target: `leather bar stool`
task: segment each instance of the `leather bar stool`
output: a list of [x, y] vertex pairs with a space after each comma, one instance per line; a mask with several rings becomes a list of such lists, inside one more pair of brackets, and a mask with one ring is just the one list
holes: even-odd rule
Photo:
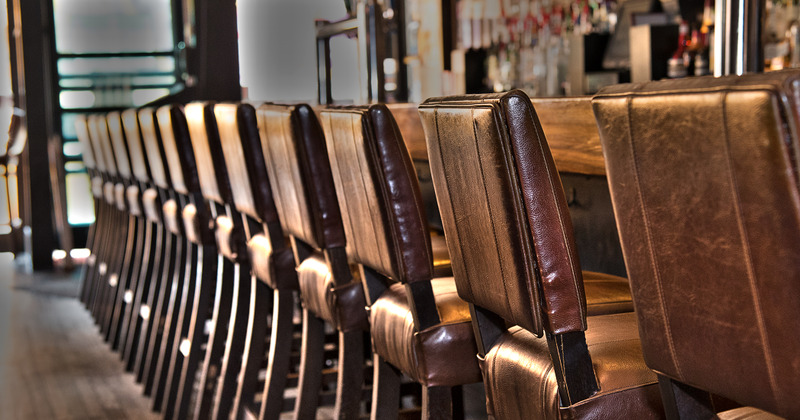
[[183, 274], [175, 277], [173, 287], [167, 302], [167, 315], [157, 369], [161, 395], [154, 395], [154, 407], [163, 411], [165, 418], [188, 418], [191, 413], [191, 396], [195, 389], [195, 380], [201, 363], [207, 355], [203, 346], [209, 341], [204, 329], [210, 321], [213, 329], [214, 295], [217, 291], [218, 257], [211, 226], [214, 214], [202, 197], [197, 166], [185, 117], [181, 105], [167, 105], [159, 108], [155, 114], [149, 114], [153, 125], [157, 125], [164, 152], [164, 160], [172, 181], [174, 198], [163, 205], [165, 223], [178, 240], [179, 246], [183, 250], [184, 264], [178, 268]]
[[258, 107], [258, 119], [263, 155], [266, 159], [275, 203], [284, 230], [290, 237], [297, 267], [301, 300], [303, 307], [303, 333], [300, 374], [294, 416], [298, 419], [315, 419], [323, 375], [324, 360], [325, 322], [333, 326], [338, 332], [338, 353], [335, 407], [333, 417], [339, 419], [358, 418], [364, 377], [364, 333], [368, 328], [363, 287], [359, 278], [352, 275], [345, 248], [345, 234], [322, 129], [313, 110], [308, 105], [286, 105], [266, 104]]
[[790, 71], [717, 78], [708, 77], [605, 88], [592, 99], [607, 166], [610, 188], [638, 317], [644, 355], [647, 365], [657, 372], [669, 418], [714, 418], [714, 408], [707, 397], [709, 391], [748, 406], [719, 414], [719, 418], [800, 418], [800, 400], [796, 398], [800, 383], [800, 336], [796, 330], [800, 300], [800, 191], [798, 187], [798, 129], [800, 72]]
[[[276, 208], [274, 184], [268, 174], [259, 136], [259, 129], [255, 109], [249, 104], [216, 104], [214, 108], [214, 115], [218, 128], [226, 168], [232, 188], [233, 208], [241, 219], [246, 247], [236, 252], [246, 252], [247, 264], [251, 269], [249, 279], [243, 272], [241, 282], [249, 282], [249, 306], [238, 310], [248, 312], [246, 338], [242, 352], [242, 362], [235, 397], [230, 416], [234, 418], [246, 417], [246, 412], [263, 419], [278, 419], [284, 404], [284, 391], [290, 366], [294, 324], [295, 292], [298, 288], [292, 249], [282, 229], [279, 214]], [[265, 382], [260, 409], [255, 404], [259, 372], [265, 355], [265, 340], [270, 337]], [[220, 411], [219, 416], [228, 414]], [[271, 313], [271, 322], [267, 323]]]
[[94, 296], [98, 286], [95, 281], [97, 277], [97, 257], [102, 248], [107, 230], [108, 216], [103, 199], [102, 182], [103, 173], [99, 169], [89, 132], [87, 117], [81, 114], [76, 117], [75, 124], [76, 135], [81, 146], [82, 159], [89, 174], [95, 211], [95, 222], [91, 225], [87, 241], [87, 247], [91, 252], [81, 274], [82, 283], [81, 288], [81, 301], [87, 309], [91, 308]]
[[453, 278], [433, 278], [433, 259], [429, 232], [416, 174], [397, 126], [389, 110], [383, 104], [369, 107], [323, 109], [320, 114], [337, 195], [347, 239], [346, 251], [351, 262], [358, 264], [369, 307], [374, 369], [371, 417], [375, 419], [398, 418], [400, 374], [405, 374], [422, 385], [422, 418], [451, 417], [453, 387], [480, 381], [480, 372], [475, 355], [477, 351], [472, 333], [468, 306], [456, 296]]
[[559, 176], [529, 97], [519, 90], [507, 93], [430, 99], [420, 105], [434, 185], [451, 258], [457, 292], [470, 304], [490, 416], [500, 419], [558, 418], [659, 418], [663, 415], [656, 377], [643, 363], [634, 312], [588, 316], [584, 286], [567, 206]]

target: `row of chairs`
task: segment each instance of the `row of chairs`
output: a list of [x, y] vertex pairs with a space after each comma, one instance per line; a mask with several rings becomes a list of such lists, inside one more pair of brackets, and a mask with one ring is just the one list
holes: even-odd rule
[[[392, 111], [383, 105], [313, 109], [305, 105], [190, 103], [91, 116], [76, 122], [98, 207], [82, 296], [106, 338], [167, 418], [276, 418], [289, 407], [295, 418], [313, 418], [329, 384], [336, 418], [359, 418], [368, 400], [372, 419], [398, 418], [406, 382], [419, 383], [422, 418], [460, 417], [460, 386], [483, 381], [488, 415], [497, 418], [766, 418], [764, 412], [748, 407], [725, 411], [729, 399], [790, 418], [800, 410], [789, 396], [797, 381], [798, 345], [791, 320], [798, 299], [793, 248], [797, 218], [796, 72], [715, 79], [707, 78], [608, 88], [593, 100], [634, 301], [623, 278], [581, 270], [565, 194], [533, 104], [523, 92], [428, 99], [419, 108], [444, 234], [429, 227], [415, 169]], [[286, 387], [297, 388], [294, 400], [287, 400]]]

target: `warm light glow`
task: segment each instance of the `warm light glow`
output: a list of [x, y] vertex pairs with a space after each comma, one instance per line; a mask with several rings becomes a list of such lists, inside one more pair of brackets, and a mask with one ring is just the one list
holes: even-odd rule
[[71, 250], [70, 251], [70, 256], [75, 259], [86, 259], [90, 257], [91, 256], [91, 252], [89, 249], [85, 248], [75, 248]]
[[184, 357], [188, 357], [190, 352], [191, 346], [191, 341], [187, 339], [183, 339], [179, 347], [179, 350]]
[[150, 307], [147, 305], [142, 305], [140, 308], [140, 315], [143, 320], [148, 320], [150, 316]]
[[63, 250], [53, 250], [51, 255], [52, 255], [53, 262], [54, 261], [59, 261], [65, 259], [67, 255], [67, 252]]

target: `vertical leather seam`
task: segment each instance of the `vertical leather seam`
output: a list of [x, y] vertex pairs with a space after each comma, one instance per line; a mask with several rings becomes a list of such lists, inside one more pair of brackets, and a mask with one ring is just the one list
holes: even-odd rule
[[654, 273], [654, 278], [659, 297], [659, 302], [661, 309], [665, 335], [666, 335], [671, 358], [679, 376], [683, 378], [682, 370], [679, 362], [677, 358], [672, 332], [667, 314], [668, 312], [665, 302], [662, 284], [661, 273], [657, 256], [654, 250], [652, 231], [649, 221], [640, 179], [639, 160], [637, 157], [636, 150], [633, 138], [632, 113], [632, 96], [626, 97], [628, 142], [631, 150], [634, 173], [634, 182], [636, 186], [647, 242], [648, 250]]
[[[541, 138], [540, 131], [541, 127], [534, 126], [534, 131], [537, 137], [537, 143], [539, 147], [548, 176], [547, 178], [550, 188], [550, 192], [554, 202], [555, 208], [559, 216], [559, 225], [561, 232], [562, 241], [566, 249], [573, 281], [573, 289], [576, 299], [579, 303], [578, 308], [582, 319], [586, 316], [583, 309], [584, 305], [581, 305], [581, 296], [578, 290], [584, 285], [578, 284], [577, 279], [581, 273], [576, 273], [575, 269], [576, 263], [574, 258], [576, 253], [574, 249], [571, 249], [564, 224], [565, 217], [561, 209], [558, 205], [558, 199], [552, 177], [549, 176], [550, 172], [550, 160], [544, 158], [545, 155], [544, 146], [546, 139]], [[536, 121], [532, 111], [532, 105], [526, 106], [526, 110], [531, 121]], [[586, 321], [581, 319], [581, 324], [586, 328]]]
[[776, 384], [775, 369], [767, 336], [765, 323], [760, 301], [760, 297], [753, 266], [752, 253], [744, 220], [741, 198], [737, 186], [737, 181], [730, 144], [731, 140], [728, 127], [727, 108], [727, 97], [729, 92], [722, 93], [721, 108], [723, 123], [726, 159], [728, 167], [728, 179], [736, 210], [736, 220], [742, 247], [745, 254], [745, 262], [752, 299], [757, 318], [757, 323], [771, 389], [771, 393], [775, 398], [776, 406], [781, 406], [781, 399], [776, 394], [778, 388]]

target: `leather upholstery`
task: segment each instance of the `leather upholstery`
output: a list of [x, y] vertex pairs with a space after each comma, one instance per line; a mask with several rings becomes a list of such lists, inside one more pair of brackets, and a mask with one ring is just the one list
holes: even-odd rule
[[630, 285], [627, 279], [609, 274], [587, 271], [583, 271], [583, 281], [587, 303], [587, 314], [590, 316], [626, 312], [634, 312], [633, 303], [631, 299]]
[[318, 317], [330, 322], [340, 331], [345, 332], [366, 330], [368, 326], [366, 303], [361, 282], [356, 276], [351, 283], [339, 286], [335, 285], [330, 270], [323, 254], [317, 251], [300, 263], [297, 268], [297, 274], [303, 305], [307, 309]]
[[105, 182], [103, 186], [103, 194], [107, 204], [112, 206], [116, 206], [115, 184], [111, 182]]
[[783, 418], [757, 409], [752, 407], [742, 407], [718, 413], [719, 420], [780, 420]]
[[278, 214], [276, 210], [269, 178], [265, 164], [260, 142], [255, 108], [248, 104], [216, 104], [214, 108], [214, 115], [218, 127], [220, 140], [230, 184], [235, 208], [239, 211], [265, 223], [278, 222]]
[[649, 367], [679, 381], [779, 415], [797, 418], [800, 408], [797, 392], [800, 387], [800, 335], [796, 330], [800, 300], [800, 193], [798, 189], [798, 103], [800, 99], [800, 72], [789, 71], [737, 77], [700, 78], [636, 85], [624, 85], [603, 90], [593, 101], [606, 161], [610, 188], [639, 322], [645, 358]]
[[245, 236], [241, 226], [236, 226], [231, 218], [224, 216], [217, 216], [215, 223], [216, 227], [214, 231], [217, 246], [220, 254], [233, 261], [238, 263], [247, 261], [248, 256], [246, 247]]
[[452, 278], [438, 278], [431, 281], [437, 309], [441, 322], [422, 331], [416, 332], [404, 285], [395, 282], [370, 308], [370, 324], [374, 351], [390, 363], [422, 384], [430, 386], [451, 386], [481, 381], [481, 373], [475, 358], [477, 352], [468, 305], [458, 297], [455, 285]]
[[437, 235], [432, 233], [430, 237], [433, 261], [433, 277], [453, 277], [451, 263], [446, 241], [444, 236]]
[[285, 233], [293, 236], [318, 249], [345, 246], [344, 230], [329, 163], [326, 145], [319, 123], [312, 109], [306, 105], [293, 106], [265, 104], [258, 108], [258, 121], [264, 158], [266, 162], [276, 207]]
[[142, 108], [138, 113], [140, 128], [150, 172], [154, 183], [159, 187], [166, 189], [171, 187], [171, 181], [169, 175], [165, 169], [165, 163], [162, 157], [160, 144], [164, 144], [166, 150], [166, 141], [162, 143], [162, 139], [159, 130], [156, 126], [156, 121], [154, 115], [154, 110], [151, 108]]
[[106, 119], [110, 141], [116, 161], [116, 165], [119, 175], [125, 178], [130, 179], [132, 175], [131, 167], [121, 121], [121, 117], [119, 111], [112, 111], [107, 115]]
[[538, 338], [522, 328], [514, 327], [494, 345], [481, 362], [483, 371], [487, 373], [484, 380], [487, 396], [487, 410], [498, 419], [530, 419], [534, 418], [563, 419], [589, 418], [598, 419], [644, 419], [663, 418], [663, 410], [656, 375], [643, 363], [636, 325], [636, 317], [632, 312], [602, 316], [589, 317], [586, 340], [600, 388], [594, 396], [567, 407], [560, 407], [557, 384], [547, 342], [544, 338]]
[[126, 187], [123, 183], [118, 183], [114, 185], [114, 198], [115, 204], [118, 210], [123, 211], [127, 211]]
[[399, 282], [427, 281], [432, 276], [432, 256], [427, 223], [415, 171], [396, 124], [387, 108], [381, 104], [367, 108], [328, 109], [321, 112], [321, 121], [325, 134], [328, 152], [347, 239], [347, 251], [352, 261], [366, 265]]
[[275, 290], [295, 290], [298, 288], [294, 257], [290, 247], [282, 247], [278, 249], [273, 248], [268, 238], [262, 234], [256, 234], [248, 241], [246, 245], [252, 272], [257, 278], [265, 283]]
[[168, 199], [163, 205], [163, 212], [164, 224], [168, 231], [179, 236], [183, 236], [181, 212], [180, 206], [178, 204], [174, 199]]
[[126, 189], [125, 193], [127, 202], [128, 210], [133, 216], [139, 217], [144, 215], [142, 208], [140, 204], [141, 200], [139, 187], [135, 185], [131, 185]]
[[177, 105], [167, 105], [159, 108], [156, 114], [160, 131], [166, 165], [168, 169], [173, 189], [179, 193], [188, 195], [200, 190], [199, 177], [199, 171], [189, 137], [187, 122], [181, 107]]
[[209, 216], [207, 207], [201, 206], [199, 210], [195, 205], [191, 203], [184, 206], [182, 212], [183, 226], [186, 238], [193, 243], [206, 246], [215, 244], [215, 240], [213, 230], [212, 223]]
[[204, 198], [222, 204], [230, 204], [234, 202], [220, 142], [219, 135], [213, 111], [214, 103], [206, 102], [194, 102], [186, 105], [184, 109], [187, 124], [196, 163], [201, 192]]
[[97, 169], [97, 165], [96, 163], [89, 133], [89, 129], [87, 119], [85, 115], [80, 114], [76, 116], [75, 127], [77, 137], [81, 146], [82, 159], [85, 165], [89, 169]]
[[100, 136], [96, 121], [99, 117], [96, 115], [89, 115], [87, 118], [87, 128], [89, 135], [89, 145], [95, 160], [98, 171], [102, 173], [108, 173], [103, 150], [100, 144]]
[[523, 94], [513, 92], [502, 95], [483, 95], [476, 99], [449, 99], [444, 105], [439, 98], [431, 98], [421, 105], [420, 112], [428, 143], [431, 170], [434, 175], [434, 183], [460, 295], [465, 299], [537, 334], [544, 332], [559, 333], [585, 330], [586, 304], [580, 267], [576, 254], [571, 222], [559, 176], [529, 99]]
[[162, 223], [161, 213], [162, 215], [162, 207], [157, 190], [150, 188], [142, 194], [142, 201], [146, 217], [150, 222], [157, 223]]
[[134, 177], [141, 182], [149, 182], [150, 180], [147, 164], [142, 144], [142, 137], [140, 133], [136, 109], [127, 109], [121, 113], [121, 117], [128, 148], [131, 166]]
[[101, 200], [104, 196], [104, 192], [103, 190], [104, 186], [104, 182], [102, 178], [98, 176], [96, 176], [91, 179], [91, 190], [94, 197]]
[[105, 172], [112, 176], [117, 176], [118, 174], [117, 164], [109, 135], [107, 122], [105, 118], [99, 115], [94, 115], [90, 117], [90, 123], [94, 126], [95, 130], [94, 132], [97, 145], [103, 156], [103, 160], [105, 167]]

